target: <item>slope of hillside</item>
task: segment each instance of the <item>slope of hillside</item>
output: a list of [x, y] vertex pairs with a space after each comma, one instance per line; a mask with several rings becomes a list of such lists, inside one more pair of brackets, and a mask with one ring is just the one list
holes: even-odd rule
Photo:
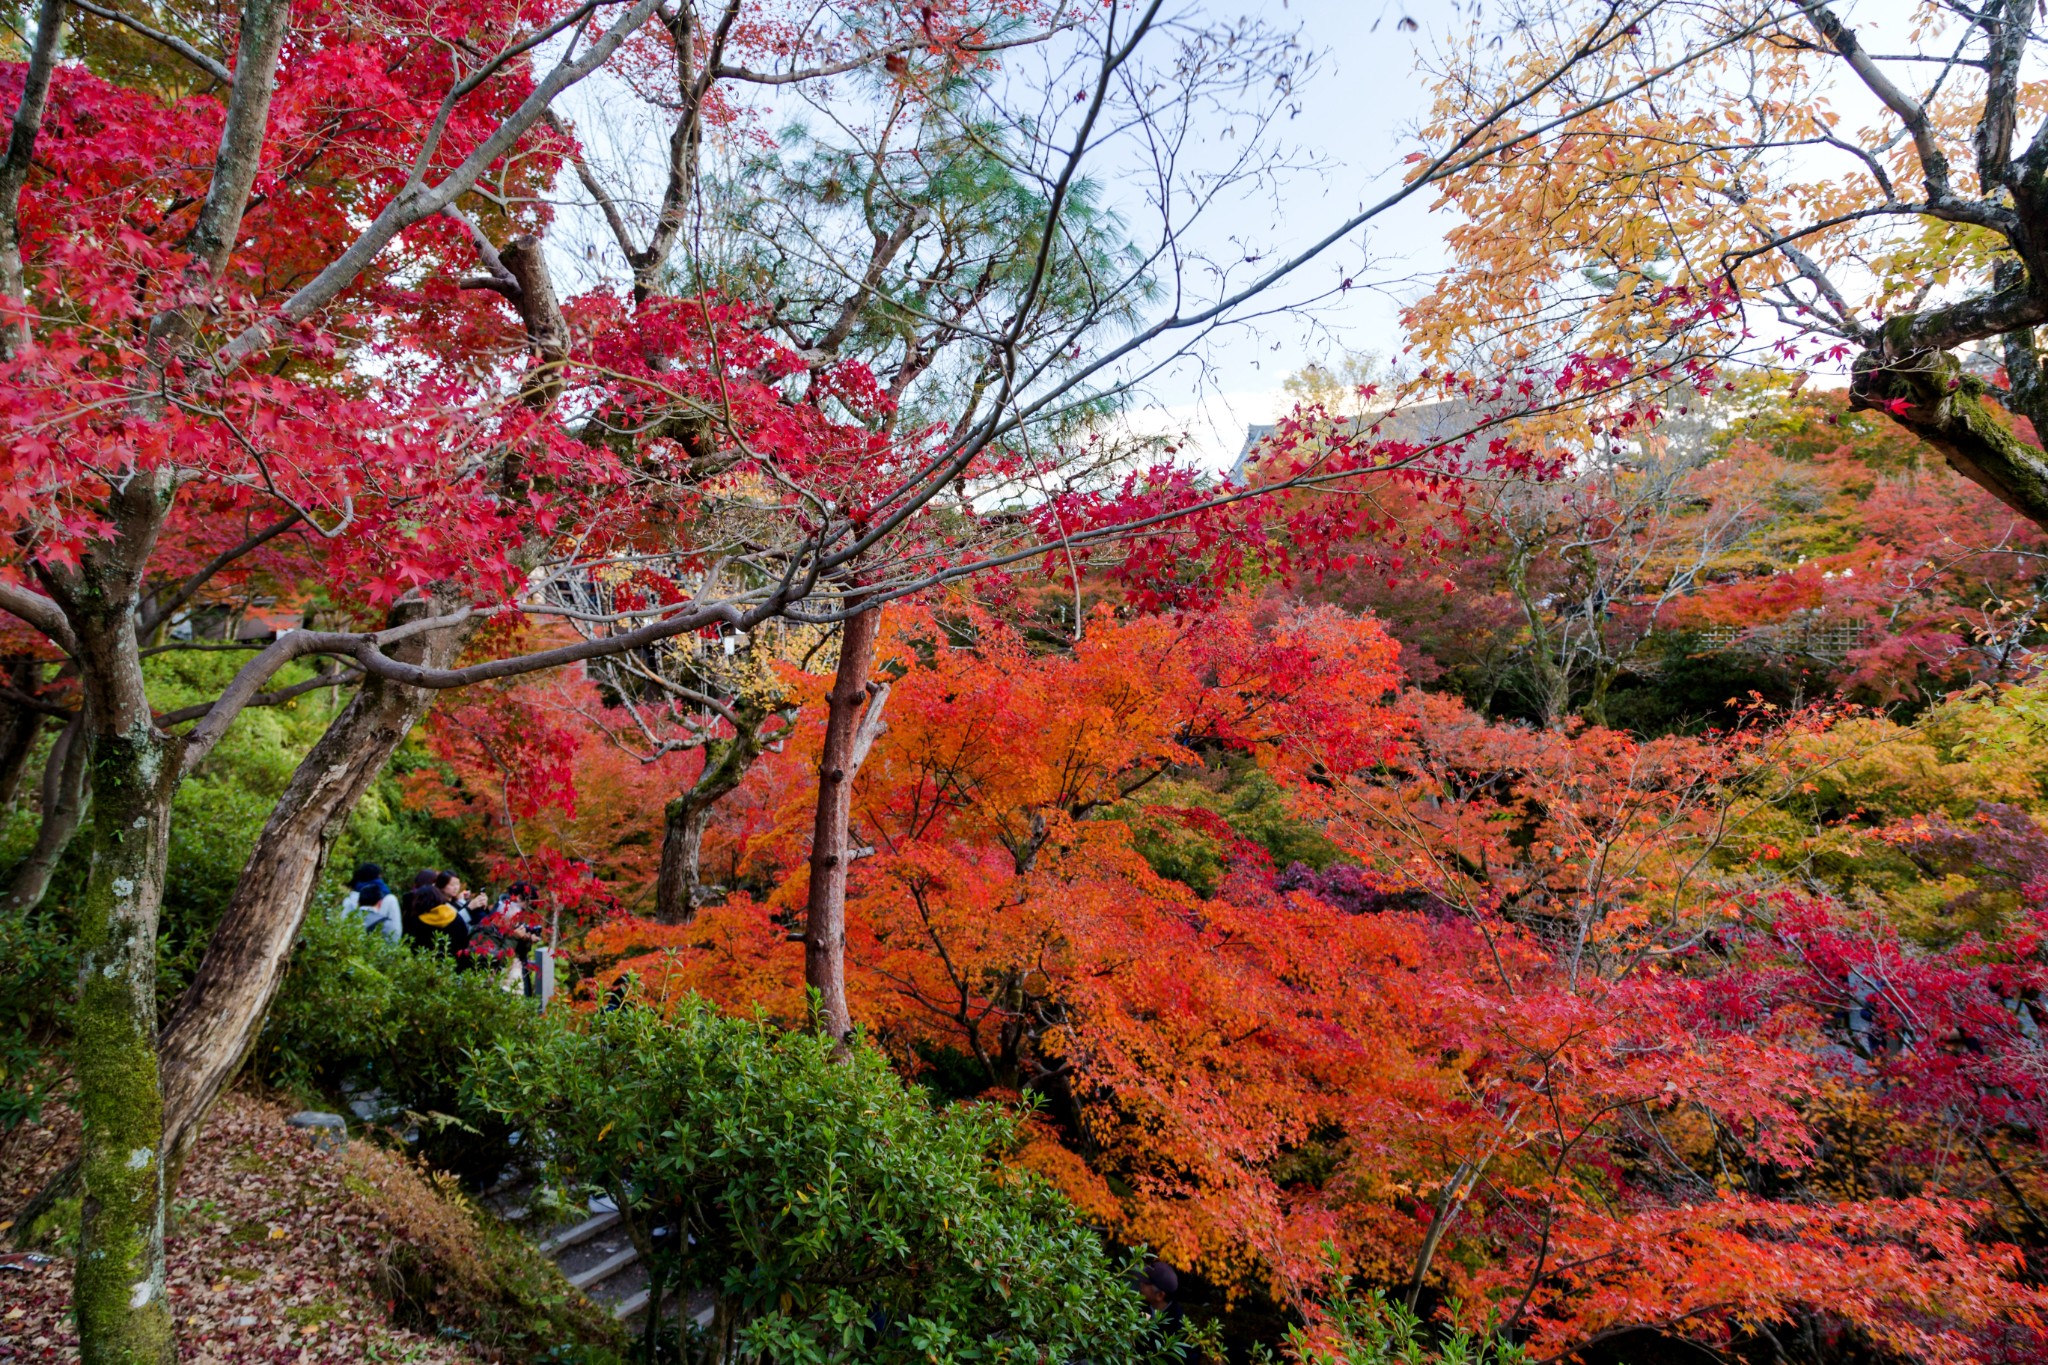
[[[234, 1094], [218, 1110], [181, 1180], [168, 1239], [168, 1283], [185, 1359], [205, 1363], [292, 1361], [310, 1365], [377, 1360], [431, 1365], [527, 1358], [575, 1342], [600, 1361], [617, 1333], [608, 1315], [574, 1292], [546, 1259], [443, 1182], [360, 1138], [338, 1151], [321, 1151], [274, 1103]], [[76, 1204], [41, 1219], [39, 1247], [53, 1259], [0, 1272], [0, 1362], [76, 1361], [69, 1300]], [[22, 1131], [0, 1163], [0, 1234], [13, 1241], [12, 1215], [71, 1154], [77, 1137], [73, 1115], [54, 1109], [46, 1123]]]

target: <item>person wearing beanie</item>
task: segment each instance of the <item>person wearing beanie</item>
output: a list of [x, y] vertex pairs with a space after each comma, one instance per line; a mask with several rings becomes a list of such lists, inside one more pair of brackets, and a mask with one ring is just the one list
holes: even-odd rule
[[1179, 1287], [1178, 1274], [1172, 1266], [1161, 1260], [1151, 1258], [1135, 1279], [1138, 1290], [1152, 1316], [1152, 1330], [1169, 1348], [1179, 1352], [1178, 1341], [1186, 1318], [1178, 1299]]
[[358, 865], [351, 881], [351, 889], [342, 906], [343, 912], [359, 918], [365, 930], [381, 934], [395, 942], [401, 935], [400, 901], [383, 880], [381, 866], [366, 861]]

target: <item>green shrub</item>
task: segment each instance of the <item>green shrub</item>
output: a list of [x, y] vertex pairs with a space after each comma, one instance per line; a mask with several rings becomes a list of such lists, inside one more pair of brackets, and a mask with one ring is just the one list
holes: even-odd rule
[[471, 1072], [475, 1102], [538, 1134], [559, 1180], [612, 1190], [663, 1283], [709, 1288], [718, 1299], [714, 1341], [696, 1343], [711, 1359], [799, 1362], [1131, 1361], [1145, 1356], [1147, 1337], [1143, 1304], [1064, 1200], [1036, 1180], [1004, 1169], [991, 1155], [1016, 1139], [1016, 1118], [989, 1105], [934, 1106], [894, 1075], [881, 1055], [863, 1046], [842, 1060], [825, 1040], [719, 1016], [693, 1000], [669, 1020], [637, 1007], [593, 1018], [584, 1032], [554, 1031], [533, 1044], [502, 1043]]
[[0, 1141], [25, 1123], [34, 1122], [63, 1071], [64, 1057], [61, 1044], [66, 1033], [65, 1013], [77, 971], [74, 947], [53, 913], [45, 908], [33, 914], [0, 916], [0, 963], [6, 963], [6, 988], [0, 991]]
[[256, 1063], [269, 1083], [304, 1093], [332, 1095], [353, 1089], [379, 1089], [385, 1106], [416, 1114], [422, 1154], [435, 1165], [477, 1182], [496, 1174], [509, 1158], [510, 1126], [491, 1111], [465, 1107], [461, 1082], [472, 1050], [524, 1049], [550, 1027], [526, 997], [501, 990], [495, 971], [458, 971], [450, 959], [367, 933], [356, 921], [316, 909], [307, 923], [259, 1042]]
[[[1521, 1348], [1491, 1333], [1474, 1333], [1459, 1329], [1434, 1331], [1398, 1302], [1376, 1290], [1366, 1294], [1343, 1291], [1315, 1306], [1312, 1328], [1291, 1327], [1283, 1347], [1286, 1365], [1527, 1365], [1529, 1358]], [[1334, 1252], [1326, 1247], [1334, 1264]]]

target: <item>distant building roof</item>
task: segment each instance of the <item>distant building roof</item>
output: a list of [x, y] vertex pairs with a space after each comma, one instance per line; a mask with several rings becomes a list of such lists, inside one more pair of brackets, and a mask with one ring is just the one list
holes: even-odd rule
[[1242, 482], [1255, 448], [1272, 435], [1276, 428], [1275, 424], [1249, 424], [1245, 441], [1229, 472], [1229, 480], [1234, 483]]
[[[1465, 402], [1445, 401], [1367, 414], [1364, 420], [1374, 429], [1376, 439], [1427, 444], [1456, 438], [1471, 430], [1482, 417], [1480, 410]], [[1278, 424], [1252, 424], [1247, 426], [1246, 439], [1227, 477], [1234, 483], [1245, 483], [1260, 457], [1260, 449], [1275, 433]], [[1351, 419], [1340, 417], [1333, 420], [1341, 428], [1351, 425]]]

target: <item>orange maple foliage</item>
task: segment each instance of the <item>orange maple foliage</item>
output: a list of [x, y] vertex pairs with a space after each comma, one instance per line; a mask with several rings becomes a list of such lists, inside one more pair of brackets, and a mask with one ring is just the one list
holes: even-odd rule
[[[1288, 1055], [1313, 1056], [1305, 1037], [1284, 1049], [1241, 1046], [1243, 1037], [1294, 1027], [1266, 1013], [1261, 981], [1289, 968], [1227, 910], [1154, 872], [1134, 847], [1129, 819], [1145, 789], [1174, 766], [1198, 766], [1204, 751], [1239, 752], [1290, 783], [1383, 759], [1403, 723], [1388, 706], [1395, 647], [1375, 625], [1329, 609], [1297, 611], [1243, 598], [1207, 617], [1117, 619], [1100, 613], [1071, 651], [1035, 650], [1018, 631], [987, 617], [896, 616], [883, 654], [894, 672], [888, 730], [867, 760], [855, 796], [855, 831], [875, 851], [860, 861], [849, 899], [849, 984], [860, 1022], [908, 1063], [943, 1051], [961, 1059], [987, 1088], [1055, 1095], [1060, 1118], [1127, 1189], [1112, 1224], [1235, 1276], [1311, 1258], [1328, 1220], [1278, 1208], [1269, 1181], [1248, 1174], [1315, 1127], [1316, 1108], [1301, 1099]], [[763, 760], [754, 781], [785, 796], [782, 816], [754, 856], [782, 879], [763, 904], [739, 897], [668, 934], [637, 925], [604, 931], [603, 948], [664, 947], [672, 953], [626, 957], [611, 974], [639, 973], [647, 990], [697, 989], [745, 1009], [765, 1002], [794, 1016], [801, 954], [782, 941], [805, 894], [803, 848], [818, 727], [815, 718], [784, 751]], [[1106, 1186], [1047, 1147], [1033, 1158], [1101, 1213]], [[752, 944], [781, 963], [779, 984], [763, 983], [741, 946]], [[1158, 1025], [1193, 1012], [1190, 1028], [1165, 1032]]]
[[[1449, 1304], [1475, 1325], [1492, 1313], [1546, 1356], [1637, 1326], [1719, 1341], [1817, 1315], [1856, 1338], [1932, 1359], [1994, 1359], [1994, 1342], [2030, 1340], [2042, 1306], [1976, 1205], [1934, 1184], [1906, 1199], [1823, 1195], [1815, 1123], [1844, 1076], [1828, 1065], [1832, 1025], [1802, 997], [1726, 974], [1712, 946], [1762, 913], [1711, 860], [1760, 774], [1779, 774], [1810, 716], [1725, 736], [1646, 742], [1592, 727], [1544, 731], [1488, 723], [1441, 698], [1391, 695], [1393, 646], [1373, 621], [1237, 598], [1212, 614], [1171, 619], [1095, 617], [1071, 649], [1039, 648], [999, 620], [897, 613], [886, 644], [890, 725], [862, 769], [855, 800], [856, 863], [848, 903], [848, 976], [856, 1020], [903, 1064], [959, 1091], [1032, 1096], [1042, 1107], [1014, 1160], [1051, 1178], [1107, 1229], [1226, 1285], [1301, 1293], [1325, 1278], [1324, 1243], [1338, 1247], [1343, 1271]], [[678, 928], [623, 920], [592, 935], [606, 987], [628, 978], [652, 1001], [701, 991], [737, 1011], [803, 1018], [798, 927], [816, 718], [750, 779], [773, 821], [747, 817], [747, 850], [762, 896], [736, 896]], [[1360, 865], [1277, 878], [1262, 849], [1214, 812], [1145, 806], [1151, 790], [1230, 756], [1251, 760]], [[1207, 896], [1146, 861], [1142, 823], [1176, 820], [1228, 850], [1230, 868]]]

